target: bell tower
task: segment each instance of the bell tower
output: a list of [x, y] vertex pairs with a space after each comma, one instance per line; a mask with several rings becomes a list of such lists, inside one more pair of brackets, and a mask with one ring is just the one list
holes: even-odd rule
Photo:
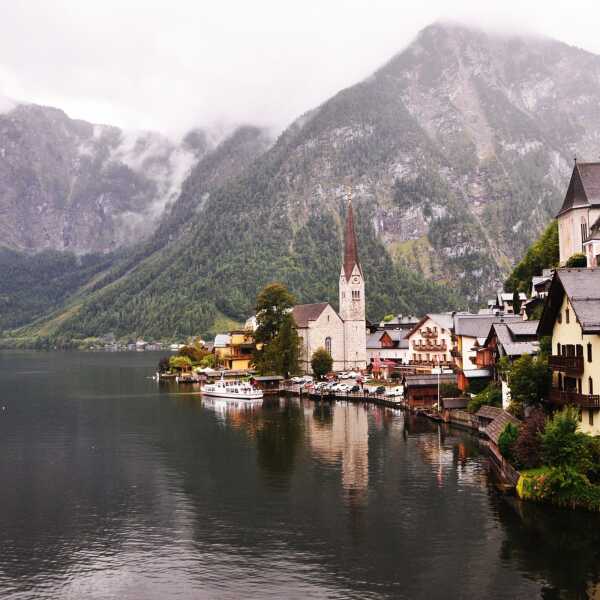
[[349, 197], [346, 219], [344, 239], [344, 257], [339, 280], [339, 314], [344, 323], [345, 369], [366, 367], [366, 320], [365, 297], [365, 286], [362, 268], [358, 256], [358, 249], [354, 225], [354, 220], [352, 202]]

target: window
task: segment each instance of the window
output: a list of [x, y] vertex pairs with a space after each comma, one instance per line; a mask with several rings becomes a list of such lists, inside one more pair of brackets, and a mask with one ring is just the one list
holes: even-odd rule
[[589, 395], [593, 395], [593, 382], [592, 377], [589, 377], [588, 380], [588, 385]]
[[589, 409], [588, 411], [589, 419], [589, 425], [592, 426], [594, 425], [594, 411], [593, 409]]
[[587, 236], [587, 224], [586, 222], [582, 220], [581, 227], [581, 234], [582, 242], [584, 242], [586, 240]]
[[352, 300], [360, 300], [360, 291], [358, 290], [352, 290]]
[[327, 322], [330, 322], [330, 315], [327, 315]]
[[562, 323], [562, 313], [560, 310], [557, 317], [557, 321], [559, 324]]
[[561, 354], [561, 345], [559, 342], [557, 345], [557, 355], [560, 356]]
[[587, 360], [588, 362], [592, 362], [592, 345], [593, 344], [589, 343], [587, 345]]
[[565, 311], [565, 321], [568, 325], [570, 322], [570, 312], [568, 308]]
[[577, 391], [580, 395], [582, 392], [582, 382], [581, 378], [578, 378], [577, 381]]
[[332, 342], [331, 337], [327, 337], [325, 340], [325, 348], [327, 352], [331, 354], [331, 348]]

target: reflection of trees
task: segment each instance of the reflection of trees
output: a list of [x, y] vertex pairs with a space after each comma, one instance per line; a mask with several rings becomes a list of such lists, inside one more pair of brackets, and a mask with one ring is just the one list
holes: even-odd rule
[[501, 558], [505, 561], [515, 562], [534, 579], [543, 578], [547, 583], [542, 592], [542, 598], [600, 598], [600, 515], [579, 511], [562, 510], [547, 506], [524, 502], [514, 498], [503, 498], [492, 492], [490, 502], [506, 535], [501, 547]]

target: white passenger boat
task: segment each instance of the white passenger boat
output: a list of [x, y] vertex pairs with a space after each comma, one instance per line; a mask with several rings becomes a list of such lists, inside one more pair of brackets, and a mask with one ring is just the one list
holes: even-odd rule
[[227, 381], [222, 378], [213, 384], [207, 384], [203, 386], [202, 391], [203, 395], [235, 400], [259, 400], [263, 398], [263, 394], [262, 390], [252, 387], [249, 383], [235, 380]]

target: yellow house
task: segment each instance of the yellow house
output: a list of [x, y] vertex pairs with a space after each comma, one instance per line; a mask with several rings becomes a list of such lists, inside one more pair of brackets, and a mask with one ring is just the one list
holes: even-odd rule
[[558, 407], [568, 404], [577, 406], [581, 412], [581, 431], [595, 435], [600, 434], [600, 268], [556, 269], [538, 329], [538, 336], [552, 336], [552, 352], [549, 360], [553, 373], [553, 381], [549, 400], [551, 404]]
[[235, 370], [247, 370], [251, 368], [252, 361], [252, 357], [255, 345], [251, 330], [235, 330], [225, 334], [219, 334], [215, 337], [214, 346], [214, 351], [218, 358], [220, 365], [226, 369]]

